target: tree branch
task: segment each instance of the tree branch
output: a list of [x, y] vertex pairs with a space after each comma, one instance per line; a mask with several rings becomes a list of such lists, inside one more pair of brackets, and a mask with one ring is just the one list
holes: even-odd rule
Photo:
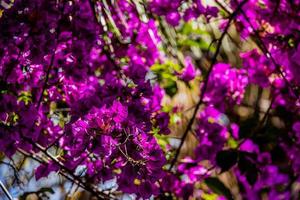
[[243, 6], [248, 0], [244, 0], [244, 1], [240, 3], [236, 10], [231, 14], [229, 18], [226, 26], [223, 32], [218, 41], [215, 53], [214, 54], [210, 67], [207, 73], [206, 78], [203, 84], [203, 86], [201, 90], [200, 98], [197, 104], [193, 113], [192, 117], [189, 122], [181, 139], [180, 145], [179, 146], [176, 151], [175, 155], [170, 165], [169, 170], [170, 172], [177, 161], [178, 158], [182, 147], [188, 134], [188, 133], [192, 127], [194, 121], [201, 104], [203, 103], [204, 96], [208, 86], [209, 78], [210, 75], [213, 69], [213, 68], [217, 61], [217, 57], [219, 53], [221, 48], [222, 42], [225, 36], [226, 35], [231, 23], [234, 19]]

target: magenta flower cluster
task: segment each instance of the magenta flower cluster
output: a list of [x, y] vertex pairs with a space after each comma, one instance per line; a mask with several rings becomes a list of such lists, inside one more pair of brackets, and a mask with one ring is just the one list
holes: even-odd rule
[[[245, 199], [261, 199], [262, 195], [272, 199], [300, 198], [292, 185], [300, 182], [300, 163], [298, 157], [300, 150], [300, 100], [299, 96], [300, 76], [300, 0], [231, 0], [228, 5], [215, 0], [215, 6], [205, 5], [201, 0], [157, 0], [141, 1], [119, 0], [115, 1], [73, 0], [15, 0], [10, 6], [3, 8], [0, 14], [0, 149], [9, 159], [19, 152], [39, 161], [40, 165], [34, 170], [37, 181], [53, 172], [59, 173], [100, 198], [115, 198], [119, 193], [132, 194], [138, 199], [148, 199], [154, 197], [163, 199], [175, 197], [184, 199], [199, 198], [207, 190], [200, 184], [205, 183], [210, 187], [208, 193], [215, 192], [223, 198], [233, 199], [233, 194], [215, 177], [216, 173], [231, 172], [240, 186], [239, 193]], [[196, 65], [191, 56], [185, 56], [184, 67], [180, 73], [176, 72], [177, 80], [188, 84], [192, 81], [199, 81], [199, 100], [194, 108], [194, 113], [180, 142], [179, 147], [160, 143], [161, 138], [168, 138], [170, 118], [175, 112], [163, 108], [162, 101], [166, 93], [160, 82], [151, 78], [151, 65], [164, 63], [167, 57], [162, 46], [162, 28], [159, 22], [163, 20], [175, 30], [183, 24], [193, 22], [200, 18], [208, 22], [221, 18], [221, 37], [215, 41], [216, 46], [207, 71]], [[241, 66], [235, 66], [225, 60], [219, 61], [222, 41], [229, 33], [229, 27], [235, 27], [242, 43], [253, 39], [256, 47], [236, 55], [241, 61]], [[264, 111], [260, 110], [257, 102], [249, 106], [253, 108], [252, 116], [246, 120], [237, 114], [238, 106], [243, 106], [251, 86], [255, 86], [261, 91], [268, 90], [269, 104]], [[193, 134], [197, 141], [193, 156], [180, 159], [180, 151], [187, 134]], [[117, 185], [114, 190], [106, 191], [97, 186], [113, 179]], [[79, 167], [86, 169], [82, 175], [75, 174]], [[273, 120], [281, 121], [278, 126], [274, 125]]]

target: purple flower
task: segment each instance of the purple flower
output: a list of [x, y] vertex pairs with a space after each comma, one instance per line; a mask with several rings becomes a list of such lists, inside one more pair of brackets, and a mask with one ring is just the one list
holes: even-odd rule
[[112, 106], [111, 109], [113, 113], [113, 119], [116, 123], [120, 123], [124, 121], [127, 117], [128, 116], [128, 112], [127, 107], [123, 106], [119, 101], [114, 101]]
[[183, 81], [188, 82], [194, 79], [196, 75], [196, 71], [194, 66], [192, 62], [192, 59], [190, 57], [186, 57], [185, 60], [185, 67], [179, 77], [183, 80]]
[[169, 134], [170, 132], [169, 128], [168, 127], [170, 118], [168, 114], [169, 113], [162, 112], [160, 113], [156, 116], [156, 124], [159, 128], [159, 133], [162, 134]]
[[270, 61], [263, 57], [265, 56], [260, 55], [256, 49], [253, 50], [242, 54], [241, 55], [241, 56], [244, 62], [243, 63], [244, 67], [247, 69], [249, 77], [249, 82], [252, 83], [260, 85], [262, 87], [268, 87], [270, 84], [269, 79], [268, 77], [272, 70], [272, 63], [268, 62]]
[[59, 166], [55, 163], [51, 161], [52, 162], [42, 164], [38, 167], [36, 168], [35, 172], [35, 176], [36, 180], [38, 180], [43, 177], [47, 177], [51, 172], [57, 172], [59, 170]]
[[166, 17], [166, 21], [173, 26], [175, 26], [179, 25], [180, 18], [180, 14], [177, 12], [171, 12], [167, 14]]

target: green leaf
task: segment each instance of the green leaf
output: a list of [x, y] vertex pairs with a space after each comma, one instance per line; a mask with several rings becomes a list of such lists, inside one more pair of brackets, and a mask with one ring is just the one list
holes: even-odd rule
[[216, 194], [209, 194], [203, 193], [205, 194], [202, 194], [201, 198], [204, 200], [217, 200], [218, 199], [218, 195]]
[[257, 155], [246, 152], [240, 152], [239, 155], [238, 166], [241, 173], [245, 175], [247, 180], [249, 184], [254, 185], [258, 177], [258, 169], [255, 163], [256, 157], [256, 156]]
[[205, 183], [214, 193], [225, 196], [228, 200], [233, 200], [233, 197], [229, 189], [217, 178], [213, 177], [210, 177], [205, 179]]
[[30, 92], [28, 91], [22, 91], [20, 95], [18, 97], [18, 101], [23, 101], [26, 105], [30, 102], [32, 101], [32, 96]]
[[156, 138], [157, 142], [163, 150], [166, 150], [166, 146], [169, 144], [168, 139], [168, 137], [167, 136], [158, 134], [158, 130], [156, 133], [155, 131], [154, 137]]
[[230, 148], [237, 148], [238, 146], [238, 142], [234, 139], [231, 137], [230, 137], [227, 142]]
[[209, 35], [209, 32], [203, 29], [197, 28], [195, 25], [194, 28], [192, 23], [194, 22], [187, 22], [189, 23], [185, 23], [180, 31], [181, 34], [186, 35], [194, 34], [201, 35]]
[[226, 151], [221, 151], [217, 153], [216, 159], [217, 165], [221, 168], [222, 172], [227, 171], [233, 166], [237, 163], [238, 156], [238, 152], [234, 150], [224, 150]]
[[168, 79], [164, 85], [163, 83], [163, 86], [167, 94], [172, 97], [177, 93], [178, 89], [177, 84], [176, 82], [169, 79]]

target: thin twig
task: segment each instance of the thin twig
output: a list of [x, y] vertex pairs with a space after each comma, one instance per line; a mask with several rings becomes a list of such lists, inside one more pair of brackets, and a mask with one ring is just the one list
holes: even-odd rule
[[6, 187], [5, 186], [0, 179], [0, 186], [4, 193], [6, 195], [9, 200], [13, 200], [13, 198], [10, 194]]
[[175, 155], [170, 165], [169, 170], [170, 171], [171, 171], [177, 160], [180, 153], [181, 149], [188, 134], [188, 133], [192, 127], [194, 121], [201, 104], [203, 103], [203, 98], [204, 100], [205, 93], [208, 87], [209, 77], [211, 73], [213, 68], [217, 61], [217, 57], [219, 53], [221, 48], [222, 42], [229, 28], [232, 21], [233, 21], [235, 17], [241, 9], [242, 7], [248, 0], [244, 0], [244, 1], [240, 3], [236, 10], [232, 13], [222, 34], [219, 39], [216, 49], [216, 50], [212, 59], [212, 61], [209, 69], [208, 70], [207, 75], [202, 88], [200, 98], [197, 104], [193, 113], [192, 117], [189, 122], [181, 139], [181, 142], [179, 146], [176, 151]]
[[[267, 119], [271, 111], [273, 104], [275, 101], [276, 97], [273, 97], [267, 110], [264, 114], [263, 118], [262, 119], [253, 130], [250, 134], [249, 138], [250, 137], [253, 137], [261, 128]], [[244, 145], [244, 141], [245, 143], [247, 139], [246, 138], [244, 139], [238, 144], [237, 148], [238, 150], [243, 143]]]
[[252, 29], [254, 33], [254, 35], [258, 41], [259, 42], [256, 42], [257, 45], [267, 58], [269, 58], [274, 65], [275, 65], [276, 69], [279, 74], [283, 79], [287, 85], [293, 92], [296, 98], [300, 97], [299, 96], [299, 93], [298, 88], [294, 86], [289, 82], [281, 69], [279, 64], [276, 61], [270, 52], [260, 36], [258, 30], [255, 29], [255, 28], [247, 16], [245, 12], [241, 8], [241, 12], [243, 16], [249, 24]]
[[28, 142], [33, 146], [43, 153], [43, 154], [47, 156], [47, 158], [54, 162], [57, 165], [69, 175], [72, 177], [72, 181], [75, 181], [81, 185], [85, 187], [83, 188], [88, 191], [102, 199], [109, 199], [110, 197], [104, 193], [100, 191], [95, 187], [85, 182], [79, 177], [76, 175], [75, 175], [73, 171], [67, 167], [51, 154], [43, 147], [37, 143], [36, 143], [29, 138], [27, 138], [23, 136], [23, 139]]
[[38, 108], [40, 107], [44, 94], [44, 92], [46, 89], [48, 82], [51, 70], [54, 63], [56, 51], [57, 50], [60, 32], [61, 26], [60, 28], [61, 21], [63, 14], [64, 8], [67, 1], [65, 1], [62, 6], [61, 11], [61, 12], [60, 16], [58, 20], [58, 24], [56, 29], [55, 42], [55, 46], [52, 53], [50, 62], [47, 68], [45, 80], [42, 89], [41, 94], [38, 100], [37, 107]]

